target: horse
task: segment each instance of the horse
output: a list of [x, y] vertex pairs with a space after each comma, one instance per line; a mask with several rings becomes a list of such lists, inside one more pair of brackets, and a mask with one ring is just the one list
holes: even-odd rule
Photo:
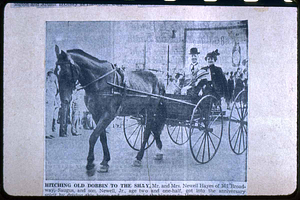
[[[109, 98], [103, 94], [112, 94], [113, 86], [106, 83], [110, 82], [121, 84], [123, 76], [115, 68], [113, 64], [105, 60], [100, 60], [94, 57], [80, 49], [73, 49], [60, 52], [59, 48], [56, 44], [55, 49], [57, 60], [55, 70], [58, 79], [61, 102], [62, 112], [60, 124], [60, 136], [65, 136], [67, 129], [67, 122], [66, 118], [72, 97], [72, 93], [76, 86], [77, 80], [85, 91], [84, 101], [96, 124], [96, 127], [89, 138], [89, 150], [87, 160], [86, 171], [94, 170], [95, 166], [94, 162], [94, 146], [99, 137], [102, 145], [103, 155], [103, 159], [100, 165], [100, 172], [108, 172], [109, 167], [110, 155], [109, 149], [107, 143], [106, 128], [114, 119], [117, 116], [123, 101], [126, 100], [126, 96]], [[160, 137], [166, 118], [166, 108], [162, 100], [158, 101], [151, 101], [150, 105], [145, 103], [144, 107], [147, 109], [147, 123], [144, 132], [143, 142], [134, 161], [134, 166], [140, 167], [145, 150], [145, 146], [152, 131], [158, 150], [162, 150], [162, 143]], [[137, 71], [127, 72], [125, 77], [127, 81], [126, 84], [130, 88], [155, 94], [163, 94], [165, 88], [154, 74], [148, 71], [142, 71]]]

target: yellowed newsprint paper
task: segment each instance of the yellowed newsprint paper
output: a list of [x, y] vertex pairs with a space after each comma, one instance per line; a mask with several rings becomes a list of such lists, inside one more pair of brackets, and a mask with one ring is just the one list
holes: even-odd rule
[[115, 196], [142, 195], [166, 196], [212, 195], [231, 196], [262, 195], [288, 195], [295, 192], [297, 172], [296, 131], [297, 104], [297, 8], [278, 7], [222, 7], [188, 6], [90, 5], [68, 4], [11, 4], [6, 5], [4, 15], [4, 187], [6, 194], [18, 196]]

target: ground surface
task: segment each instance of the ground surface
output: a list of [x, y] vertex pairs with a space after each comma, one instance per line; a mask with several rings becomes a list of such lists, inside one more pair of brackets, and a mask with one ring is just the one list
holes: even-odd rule
[[[96, 171], [93, 176], [88, 176], [85, 168], [88, 151], [88, 140], [92, 130], [79, 129], [81, 136], [73, 136], [69, 133], [69, 137], [58, 137], [56, 134], [54, 139], [46, 139], [45, 143], [46, 151], [45, 175], [47, 180], [90, 180], [127, 181], [198, 181], [245, 181], [246, 177], [246, 151], [241, 155], [237, 155], [233, 153], [229, 145], [228, 138], [228, 122], [224, 121], [224, 129], [221, 144], [214, 158], [209, 162], [205, 164], [198, 164], [193, 158], [190, 151], [190, 147], [188, 142], [181, 146], [174, 144], [169, 137], [165, 127], [161, 136], [164, 156], [163, 160], [159, 161], [153, 159], [157, 151], [156, 145], [152, 145], [145, 153], [142, 163], [142, 167], [139, 168], [131, 166], [138, 152], [131, 149], [126, 141], [121, 127], [112, 126], [112, 124], [120, 124], [121, 119], [116, 119], [108, 128], [108, 141], [111, 157], [109, 173], [98, 173], [99, 165], [102, 159], [102, 147], [100, 141], [97, 141], [95, 148], [95, 157]], [[67, 130], [70, 131], [70, 125]]]

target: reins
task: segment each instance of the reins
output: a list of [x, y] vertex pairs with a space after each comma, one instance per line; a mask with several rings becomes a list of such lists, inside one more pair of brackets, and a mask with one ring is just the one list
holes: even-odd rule
[[86, 85], [81, 87], [76, 90], [78, 91], [84, 89], [90, 85], [104, 78], [114, 72], [118, 70], [116, 68], [112, 70], [103, 75], [91, 82]]

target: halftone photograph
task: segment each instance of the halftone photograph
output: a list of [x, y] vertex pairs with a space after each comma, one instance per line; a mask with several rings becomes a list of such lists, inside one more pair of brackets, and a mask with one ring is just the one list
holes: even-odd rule
[[248, 111], [248, 21], [123, 21], [79, 22], [71, 21], [65, 22], [55, 21], [46, 23], [46, 106], [45, 119], [46, 123], [45, 136], [45, 181], [138, 181], [147, 182], [152, 181], [211, 182], [247, 182]]

